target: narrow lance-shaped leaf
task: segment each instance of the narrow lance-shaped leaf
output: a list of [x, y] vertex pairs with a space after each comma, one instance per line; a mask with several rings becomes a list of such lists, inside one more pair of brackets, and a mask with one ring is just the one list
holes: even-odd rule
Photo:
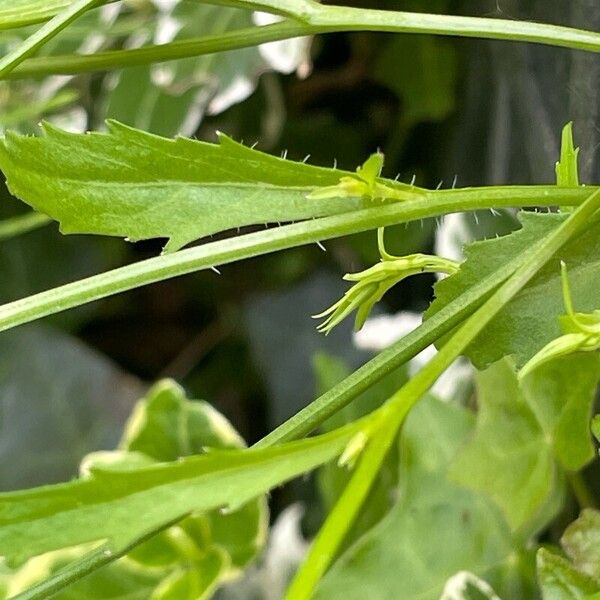
[[[307, 199], [307, 195], [316, 188], [338, 184], [340, 177], [356, 175], [331, 168], [322, 168], [274, 157], [244, 146], [221, 134], [217, 144], [181, 138], [172, 140], [145, 133], [115, 122], [108, 122], [109, 133], [71, 134], [45, 124], [43, 137], [29, 137], [8, 133], [0, 146], [0, 167], [6, 176], [11, 192], [40, 212], [60, 222], [63, 233], [89, 233], [126, 237], [132, 240], [166, 237], [170, 239], [165, 250], [175, 250], [196, 239], [227, 229], [248, 225], [300, 220], [352, 211], [373, 205], [370, 197]], [[386, 186], [407, 198], [419, 197], [423, 190], [388, 181]]]
[[579, 148], [575, 148], [573, 139], [572, 122], [565, 124], [562, 133], [561, 154], [560, 159], [556, 164], [555, 170], [556, 172], [557, 185], [561, 187], [575, 187], [579, 186], [578, 161]]
[[359, 422], [328, 434], [271, 448], [260, 449], [212, 451], [205, 455], [187, 458], [174, 463], [160, 463], [148, 465], [144, 454], [137, 462], [133, 453], [127, 464], [92, 468], [89, 477], [68, 483], [15, 492], [0, 494], [0, 553], [10, 565], [17, 565], [33, 556], [57, 549], [85, 543], [106, 541], [109, 552], [118, 552], [134, 543], [145, 535], [192, 512], [223, 507], [234, 510], [270, 489], [339, 455], [361, 426]]

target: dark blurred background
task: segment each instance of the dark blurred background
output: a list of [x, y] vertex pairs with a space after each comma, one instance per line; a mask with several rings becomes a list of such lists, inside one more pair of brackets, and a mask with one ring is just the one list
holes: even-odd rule
[[[32, 132], [42, 116], [72, 130], [99, 129], [106, 116], [164, 135], [182, 134], [213, 141], [217, 129], [262, 150], [322, 165], [353, 169], [378, 147], [386, 154], [385, 175], [427, 186], [473, 185], [553, 182], [562, 125], [573, 119], [583, 182], [598, 180], [600, 135], [600, 56], [518, 43], [359, 33], [327, 35], [295, 45], [289, 43], [113, 73], [12, 82], [0, 90], [0, 126]], [[114, 447], [133, 402], [157, 379], [171, 376], [184, 385], [190, 396], [208, 400], [229, 419], [251, 444], [315, 397], [314, 356], [318, 351], [342, 359], [350, 369], [370, 358], [352, 344], [351, 323], [345, 323], [327, 337], [317, 333], [311, 315], [333, 303], [346, 288], [340, 275], [369, 266], [378, 259], [373, 232], [325, 243], [326, 252], [313, 245], [222, 267], [221, 275], [208, 271], [145, 287], [0, 335], [0, 486], [2, 490], [62, 480], [75, 475], [80, 458], [90, 450]], [[62, 237], [52, 225], [0, 243], [0, 301], [6, 302], [73, 280], [159, 254], [163, 240], [133, 244], [88, 236]], [[202, 35], [252, 25], [248, 13], [185, 1], [118, 3], [85, 16], [43, 51], [48, 54], [128, 46]], [[596, 0], [399, 0], [361, 3], [369, 7], [541, 21], [600, 30], [600, 3]], [[425, 309], [432, 298], [432, 278], [422, 276], [395, 288], [378, 308], [380, 313]], [[387, 234], [390, 252], [397, 253], [432, 250], [438, 223], [426, 221], [393, 228]], [[21, 214], [25, 209], [2, 189], [0, 218]], [[8, 48], [22, 32], [2, 34], [0, 43]], [[275, 497], [280, 506], [289, 501], [285, 490]]]

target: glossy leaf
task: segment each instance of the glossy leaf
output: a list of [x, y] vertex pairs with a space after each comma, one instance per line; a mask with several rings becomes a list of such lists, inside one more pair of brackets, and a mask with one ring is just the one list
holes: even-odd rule
[[[298, 220], [350, 211], [370, 205], [368, 198], [308, 199], [307, 194], [316, 187], [337, 183], [343, 172], [280, 159], [246, 147], [221, 134], [218, 145], [181, 138], [171, 140], [148, 134], [114, 122], [109, 122], [109, 133], [71, 134], [45, 124], [43, 137], [26, 137], [8, 133], [0, 148], [0, 166], [6, 175], [11, 192], [41, 212], [60, 222], [63, 233], [91, 233], [126, 237], [133, 240], [161, 237], [170, 238], [165, 250], [175, 250], [192, 241], [219, 231], [250, 224]], [[411, 186], [392, 184], [400, 190]]]

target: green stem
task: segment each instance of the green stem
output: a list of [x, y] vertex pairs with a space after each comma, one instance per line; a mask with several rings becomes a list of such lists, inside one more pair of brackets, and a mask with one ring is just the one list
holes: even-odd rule
[[76, 0], [65, 9], [37, 30], [13, 51], [9, 53], [0, 60], [0, 78], [4, 77], [12, 71], [28, 57], [33, 54], [77, 18], [98, 4], [100, 0]]
[[593, 193], [569, 218], [533, 247], [517, 270], [460, 328], [448, 341], [427, 365], [412, 378], [380, 409], [379, 428], [370, 432], [371, 439], [352, 478], [317, 536], [305, 561], [297, 573], [286, 595], [286, 600], [304, 600], [311, 597], [319, 581], [331, 564], [367, 495], [389, 448], [392, 444], [400, 426], [411, 408], [424, 395], [440, 376], [502, 309], [552, 257], [564, 244], [587, 225], [600, 206], [600, 190]]
[[344, 31], [363, 31], [409, 33], [422, 33], [452, 36], [529, 42], [594, 52], [600, 52], [600, 33], [547, 24], [490, 18], [468, 17], [374, 10], [337, 6], [316, 5], [306, 22], [289, 21], [260, 27], [247, 28], [223, 34], [172, 42], [167, 44], [147, 46], [143, 48], [103, 52], [92, 55], [68, 55], [30, 59], [13, 72], [10, 77], [25, 77], [50, 74], [72, 74], [160, 62], [255, 46], [263, 43], [305, 36]]
[[108, 546], [104, 544], [32, 587], [14, 596], [9, 600], [46, 600], [70, 585], [76, 582], [97, 570], [115, 561], [124, 556], [140, 544], [177, 523], [181, 519], [177, 519], [164, 524], [136, 540], [134, 544], [128, 545], [116, 552], [111, 550]]
[[532, 205], [552, 206], [557, 204], [578, 205], [594, 188], [559, 189], [555, 187], [533, 186], [498, 187], [430, 192], [415, 200], [388, 204], [280, 227], [223, 240], [142, 261], [49, 290], [0, 306], [0, 331], [103, 298], [139, 287], [185, 274], [289, 248], [386, 226], [459, 211], [478, 210], [487, 208]]
[[587, 485], [581, 472], [567, 471], [567, 479], [574, 495], [580, 508], [580, 509], [589, 508], [598, 508], [598, 504], [594, 495]]
[[20, 235], [52, 222], [50, 218], [45, 215], [35, 212], [31, 212], [26, 214], [0, 221], [0, 241], [6, 240]]

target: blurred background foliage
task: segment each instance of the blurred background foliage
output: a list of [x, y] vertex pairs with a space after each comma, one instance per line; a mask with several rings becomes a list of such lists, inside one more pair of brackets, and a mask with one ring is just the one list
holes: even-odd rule
[[[102, 129], [104, 118], [114, 118], [164, 136], [185, 135], [213, 141], [217, 130], [271, 153], [352, 170], [379, 147], [386, 156], [384, 175], [430, 187], [441, 186], [552, 182], [562, 124], [573, 118], [576, 140], [582, 148], [581, 175], [584, 182], [598, 179], [600, 61], [596, 55], [515, 43], [456, 40], [423, 36], [351, 33], [269, 44], [261, 47], [106, 73], [14, 81], [0, 86], [0, 128], [33, 133], [42, 117], [70, 130]], [[220, 275], [209, 271], [149, 286], [0, 335], [0, 490], [65, 480], [76, 474], [81, 457], [91, 451], [114, 448], [134, 402], [157, 379], [170, 376], [184, 386], [191, 397], [205, 399], [227, 417], [248, 443], [253, 443], [370, 356], [369, 350], [355, 345], [348, 322], [326, 337], [318, 334], [310, 317], [332, 303], [345, 289], [340, 275], [367, 267], [378, 259], [374, 232], [325, 243], [325, 253], [317, 244], [226, 266]], [[267, 16], [185, 0], [129, 0], [91, 11], [46, 46], [41, 54], [85, 53], [207, 35], [266, 22]], [[0, 243], [0, 301], [4, 302], [160, 253], [162, 240], [130, 244], [117, 240], [82, 236], [62, 237], [53, 224]], [[364, 7], [536, 20], [599, 30], [600, 4], [595, 0], [365, 0]], [[294, 499], [311, 500], [303, 524], [308, 535], [315, 531], [347, 475], [330, 466], [317, 477], [275, 490], [271, 508], [275, 516]], [[378, 306], [378, 314], [424, 310], [431, 300], [433, 277], [426, 276], [403, 283]], [[439, 223], [426, 221], [388, 229], [388, 250], [395, 254], [433, 250]], [[472, 216], [461, 218], [456, 241], [511, 230], [512, 216], [494, 217], [487, 213], [477, 223]], [[408, 373], [395, 373], [338, 419], [348, 419], [381, 402]], [[396, 477], [397, 465], [391, 464], [382, 474], [370, 500], [376, 506]], [[23, 212], [23, 206], [1, 190], [0, 218], [8, 218]], [[1, 55], [30, 32], [26, 29], [0, 33]], [[358, 520], [353, 537], [373, 524]], [[386, 511], [385, 501], [368, 518], [380, 518]]]

